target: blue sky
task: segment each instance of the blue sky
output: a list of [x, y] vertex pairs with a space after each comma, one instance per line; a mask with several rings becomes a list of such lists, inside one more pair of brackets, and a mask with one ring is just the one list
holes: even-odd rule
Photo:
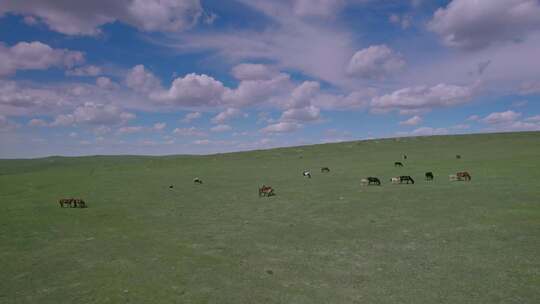
[[540, 130], [540, 0], [453, 0], [449, 1], [405, 0], [401, 1], [381, 0], [119, 0], [115, 1], [35, 0], [5, 0], [0, 3], [0, 158], [37, 157], [52, 155], [129, 154], [199, 154], [386, 137], [487, 132]]

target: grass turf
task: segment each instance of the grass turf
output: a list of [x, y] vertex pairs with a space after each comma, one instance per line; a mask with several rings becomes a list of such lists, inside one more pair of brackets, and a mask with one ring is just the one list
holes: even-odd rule
[[[137, 157], [133, 156], [104, 156], [73, 158], [54, 157], [30, 160], [0, 160], [0, 303], [540, 303], [540, 133], [512, 133], [375, 140], [204, 156]], [[89, 209], [58, 208], [58, 199], [71, 196], [86, 199]], [[412, 175], [416, 180], [416, 185], [391, 185], [389, 179], [397, 175]], [[256, 188], [264, 183], [274, 186], [277, 196], [259, 199]], [[472, 182], [450, 182], [447, 175], [464, 170], [472, 174]], [[382, 186], [360, 187], [360, 178], [377, 175], [383, 182]], [[423, 181], [425, 171], [433, 171], [434, 182]], [[302, 178], [303, 169], [312, 169], [313, 179]], [[201, 186], [192, 182], [196, 175], [205, 182]], [[394, 168], [393, 161], [403, 161], [404, 168]], [[319, 173], [323, 166], [330, 167], [331, 173]]]

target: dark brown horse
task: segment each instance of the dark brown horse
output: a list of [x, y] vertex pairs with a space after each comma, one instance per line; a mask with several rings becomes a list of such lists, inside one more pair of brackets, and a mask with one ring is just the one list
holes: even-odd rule
[[434, 178], [434, 176], [432, 172], [426, 172], [425, 175], [425, 179], [428, 181], [432, 181]]
[[267, 197], [275, 195], [274, 190], [271, 186], [270, 186], [263, 185], [262, 187], [258, 188], [258, 191], [259, 197], [265, 196]]
[[396, 167], [403, 167], [403, 163], [401, 162], [395, 162], [394, 165]]
[[368, 183], [368, 185], [372, 184], [379, 185], [380, 187], [381, 183], [380, 181], [379, 178], [375, 177], [374, 177], [367, 177]]
[[468, 172], [464, 171], [465, 172], [459, 172], [456, 174], [458, 179], [458, 180], [462, 180], [469, 181], [471, 180], [471, 176]]
[[322, 173], [326, 173], [330, 172], [330, 169], [327, 167], [322, 167], [321, 170]]

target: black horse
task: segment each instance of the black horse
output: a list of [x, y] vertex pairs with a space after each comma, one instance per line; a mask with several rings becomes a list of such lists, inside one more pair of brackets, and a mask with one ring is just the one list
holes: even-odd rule
[[86, 208], [87, 206], [84, 200], [82, 199], [74, 199], [74, 207]]
[[410, 176], [400, 176], [400, 183], [402, 183], [406, 182], [408, 185], [410, 181], [413, 185], [415, 183], [413, 178]]
[[401, 162], [395, 162], [394, 165], [396, 167], [403, 167], [403, 163]]
[[456, 159], [461, 159], [461, 155], [456, 155]]
[[321, 170], [322, 173], [326, 173], [330, 172], [330, 169], [327, 167], [322, 167]]
[[432, 172], [426, 172], [425, 175], [425, 179], [428, 181], [432, 181], [434, 178], [434, 176]]
[[405, 160], [407, 159], [407, 155], [405, 153], [403, 156], [404, 161]]
[[369, 184], [375, 184], [380, 186], [381, 184], [380, 180], [378, 179], [380, 178], [374, 177], [367, 177], [368, 183]]
[[66, 205], [70, 207], [76, 207], [76, 205], [73, 198], [69, 198], [67, 199], [61, 199], [58, 201], [61, 208], [62, 206], [62, 208]]

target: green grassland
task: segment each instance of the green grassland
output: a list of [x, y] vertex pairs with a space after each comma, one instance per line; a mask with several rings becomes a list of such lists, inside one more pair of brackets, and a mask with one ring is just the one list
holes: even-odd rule
[[[454, 303], [540, 303], [540, 132], [425, 137], [362, 141], [205, 156], [169, 156], [165, 157], [103, 156], [73, 158], [53, 157], [29, 160], [0, 160], [0, 303]], [[71, 196], [86, 199], [89, 209], [59, 208], [57, 199]], [[397, 175], [410, 175], [416, 178], [416, 185], [391, 185], [388, 179]], [[256, 188], [264, 183], [274, 186], [277, 196], [259, 199]], [[464, 170], [472, 174], [472, 182], [450, 182], [447, 175]], [[360, 187], [360, 178], [377, 175], [383, 182], [382, 186]], [[423, 181], [426, 170], [435, 173], [435, 182]], [[302, 178], [303, 169], [312, 169], [313, 179]], [[404, 161], [404, 168], [394, 168], [393, 161]], [[191, 181], [199, 176], [205, 183], [198, 186]], [[319, 173], [322, 166], [330, 167], [331, 173]], [[403, 153], [408, 155], [408, 160], [400, 160]]]

